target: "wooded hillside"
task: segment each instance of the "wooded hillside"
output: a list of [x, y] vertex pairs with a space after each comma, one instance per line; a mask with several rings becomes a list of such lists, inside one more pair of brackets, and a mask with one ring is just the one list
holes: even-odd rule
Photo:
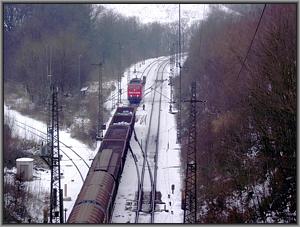
[[[90, 139], [95, 137], [96, 130], [97, 108], [95, 108], [97, 101], [97, 93], [84, 102], [80, 98], [80, 88], [84, 87], [98, 81], [99, 69], [94, 64], [103, 63], [103, 83], [117, 80], [118, 76], [130, 65], [144, 59], [168, 54], [170, 43], [175, 42], [176, 32], [174, 25], [157, 23], [143, 24], [135, 17], [124, 17], [100, 5], [86, 4], [22, 4], [4, 3], [4, 41], [3, 45], [5, 98], [13, 94], [15, 100], [22, 97], [22, 104], [30, 103], [23, 108], [18, 104], [15, 108], [25, 114], [34, 115], [35, 119], [39, 115], [45, 122], [47, 107], [47, 99], [49, 92], [49, 74], [52, 73], [52, 80], [56, 81], [61, 93], [60, 104], [65, 108], [61, 115], [61, 125], [68, 128], [74, 126], [74, 118], [79, 116], [90, 120], [88, 131], [81, 136]], [[104, 100], [114, 87], [106, 87], [105, 85]], [[86, 114], [82, 116], [83, 111], [79, 108], [85, 106]], [[82, 133], [83, 128], [76, 131]]]
[[[296, 54], [297, 42], [297, 4], [260, 4], [240, 5], [230, 4], [225, 6], [232, 9], [234, 13], [225, 12], [218, 7], [213, 6], [207, 19], [201, 23], [192, 39], [188, 58], [182, 70], [183, 94], [185, 98], [190, 96], [190, 81], [197, 81], [197, 98], [207, 102], [197, 104], [197, 134], [198, 180], [197, 184], [198, 194], [198, 223], [256, 223], [260, 222], [289, 223], [296, 223], [296, 161], [297, 142], [296, 138], [297, 88]], [[183, 125], [188, 125], [189, 105], [184, 102]], [[187, 147], [188, 127], [184, 137], [184, 151]]]

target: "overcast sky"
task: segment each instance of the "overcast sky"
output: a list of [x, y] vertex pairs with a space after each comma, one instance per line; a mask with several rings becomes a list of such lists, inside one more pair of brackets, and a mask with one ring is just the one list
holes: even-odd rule
[[[167, 22], [178, 21], [178, 14], [179, 4], [101, 4], [110, 9], [112, 9], [126, 16], [135, 16], [139, 18], [141, 22], [146, 23], [157, 21], [162, 23]], [[186, 19], [190, 22], [203, 18], [203, 14], [207, 14], [208, 10], [208, 4], [181, 4], [181, 17], [183, 20]]]

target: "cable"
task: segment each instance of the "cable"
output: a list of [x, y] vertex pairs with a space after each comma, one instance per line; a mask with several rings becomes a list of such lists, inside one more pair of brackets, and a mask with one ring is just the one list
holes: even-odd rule
[[206, 8], [205, 6], [207, 5], [204, 5], [203, 10], [203, 17], [201, 21], [200, 28], [199, 32], [200, 32], [199, 48], [199, 58], [201, 53], [201, 48], [203, 41], [203, 35], [202, 33], [204, 29], [203, 27], [204, 25], [204, 16], [206, 13]]
[[[82, 180], [83, 183], [84, 181], [84, 179], [81, 172], [78, 167], [73, 160], [74, 159], [69, 158], [71, 157], [67, 155], [66, 152], [65, 152], [61, 149], [59, 150], [72, 162], [74, 166], [77, 170], [80, 175], [80, 176]], [[27, 130], [31, 133], [35, 135], [45, 141], [47, 140], [47, 139], [30, 130], [27, 129], [23, 126], [18, 125], [18, 124], [17, 122], [16, 126], [23, 129], [23, 130]]]
[[250, 45], [248, 49], [245, 57], [243, 61], [242, 65], [238, 74], [237, 79], [238, 81], [241, 72], [244, 66], [249, 53], [251, 48], [257, 32], [263, 16], [266, 6], [266, 4], [264, 4], [264, 8], [263, 9], [258, 23], [254, 34], [251, 41]]
[[[67, 148], [69, 149], [81, 159], [89, 169], [90, 167], [87, 163], [83, 157], [82, 157], [76, 152], [72, 149], [70, 145], [67, 145], [61, 141], [58, 142], [63, 145]], [[16, 122], [25, 126], [26, 127], [30, 128], [37, 131], [38, 132], [43, 134], [47, 136], [47, 133], [44, 132], [36, 128], [30, 126], [26, 124], [15, 119]]]

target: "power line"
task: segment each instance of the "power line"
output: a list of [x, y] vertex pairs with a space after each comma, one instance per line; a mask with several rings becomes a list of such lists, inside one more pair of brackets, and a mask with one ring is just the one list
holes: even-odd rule
[[251, 48], [256, 35], [260, 24], [266, 7], [266, 4], [264, 4], [264, 8], [263, 9], [258, 23], [254, 34], [251, 41], [250, 45], [248, 49], [245, 57], [243, 61], [242, 65], [238, 74], [237, 79], [239, 79], [240, 74], [244, 66], [249, 53]]
[[[29, 126], [28, 125], [26, 126], [27, 125], [23, 126], [17, 124], [22, 122], [17, 122], [16, 126], [24, 130], [26, 130], [28, 131], [32, 134], [40, 138], [44, 141], [45, 141], [48, 139], [38, 134], [32, 130], [25, 128]], [[80, 176], [82, 180], [83, 183], [84, 181], [84, 179], [81, 172], [80, 171], [78, 167], [75, 163], [74, 160], [76, 159], [69, 158], [71, 157], [67, 155], [66, 152], [64, 152], [60, 147], [60, 151], [68, 158], [70, 159], [65, 161], [71, 161], [77, 170], [80, 175]]]
[[[60, 145], [63, 145], [70, 150], [76, 155], [84, 162], [87, 167], [87, 168], [91, 168], [90, 167], [84, 159], [84, 158], [80, 156], [77, 152], [74, 152], [76, 151], [72, 149], [71, 146], [66, 144], [61, 141], [59, 141]], [[42, 134], [47, 135], [47, 134], [40, 130], [34, 127], [28, 125], [15, 119], [14, 121], [25, 126], [26, 129], [27, 127], [36, 131]], [[74, 146], [77, 148], [79, 148], [79, 146]], [[82, 146], [81, 148], [87, 148], [83, 146]], [[72, 147], [74, 147], [73, 145]]]

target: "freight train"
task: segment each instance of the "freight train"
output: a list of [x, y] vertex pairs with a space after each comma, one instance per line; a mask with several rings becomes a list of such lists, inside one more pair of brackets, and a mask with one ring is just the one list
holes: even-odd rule
[[111, 121], [108, 129], [104, 137], [100, 147], [93, 161], [83, 185], [74, 205], [67, 222], [70, 223], [109, 223], [111, 218], [114, 202], [118, 187], [121, 174], [123, 170], [131, 136], [134, 128], [136, 107], [118, 107]]

